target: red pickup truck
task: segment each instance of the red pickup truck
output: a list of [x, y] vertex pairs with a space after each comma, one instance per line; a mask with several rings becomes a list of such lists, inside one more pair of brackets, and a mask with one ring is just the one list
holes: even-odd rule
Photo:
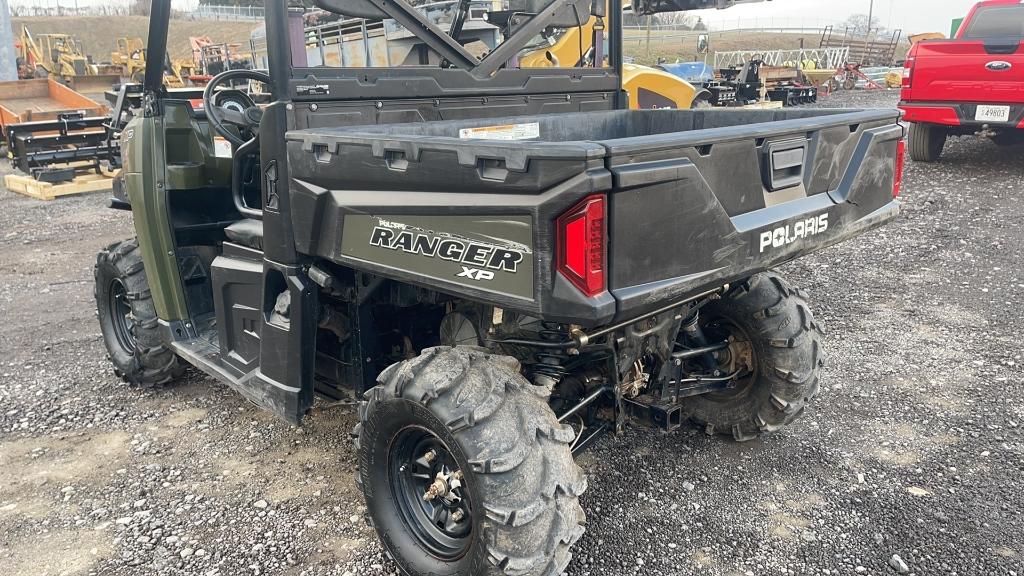
[[948, 137], [981, 133], [989, 135], [998, 145], [1012, 145], [1024, 143], [1024, 0], [986, 0], [977, 4], [961, 25], [955, 39], [922, 41], [912, 47], [906, 59], [900, 107], [905, 113], [905, 120], [910, 122], [909, 149], [915, 161], [934, 162], [938, 160]]

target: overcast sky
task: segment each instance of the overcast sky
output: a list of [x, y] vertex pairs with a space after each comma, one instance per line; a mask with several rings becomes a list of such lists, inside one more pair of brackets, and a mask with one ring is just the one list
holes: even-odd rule
[[[770, 2], [735, 6], [726, 10], [706, 10], [694, 12], [713, 25], [716, 21], [728, 26], [730, 19], [734, 28], [737, 20], [761, 20], [779, 19], [773, 26], [787, 25], [803, 25], [797, 23], [803, 21], [810, 26], [816, 26], [818, 21], [834, 22], [845, 20], [849, 15], [857, 13], [868, 13], [871, 0], [774, 0]], [[906, 33], [939, 32], [949, 33], [952, 20], [966, 15], [977, 0], [874, 0], [874, 13], [887, 28], [902, 28]]]
[[[756, 25], [779, 27], [814, 27], [841, 22], [853, 13], [868, 13], [871, 0], [774, 0], [767, 2], [736, 6], [726, 10], [706, 10], [693, 12], [717, 28], [742, 26], [751, 27]], [[874, 0], [875, 13], [887, 28], [901, 28], [909, 34], [934, 31], [949, 33], [952, 19], [964, 16], [977, 0]], [[11, 4], [52, 6], [59, 2], [64, 5], [73, 5], [76, 0], [10, 0]], [[112, 4], [126, 5], [134, 0], [79, 0], [80, 5]], [[187, 9], [198, 4], [199, 0], [172, 0], [174, 7]]]

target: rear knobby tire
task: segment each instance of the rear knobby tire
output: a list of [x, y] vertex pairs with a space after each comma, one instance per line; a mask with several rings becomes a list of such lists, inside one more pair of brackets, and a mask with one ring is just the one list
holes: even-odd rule
[[777, 431], [796, 420], [819, 390], [819, 372], [824, 363], [821, 327], [814, 320], [804, 295], [774, 273], [757, 274], [745, 281], [718, 300], [709, 303], [701, 312], [702, 325], [734, 326], [732, 337], [748, 341], [752, 357], [751, 374], [740, 381], [734, 389], [692, 397], [683, 401], [684, 411], [710, 434], [726, 434], [738, 441], [752, 440], [762, 434]]
[[924, 123], [911, 123], [909, 133], [909, 148], [911, 157], [914, 161], [930, 163], [939, 161], [948, 136], [948, 130], [943, 126]]
[[[405, 574], [550, 576], [562, 573], [571, 558], [570, 547], [583, 535], [585, 516], [577, 498], [586, 489], [586, 479], [572, 457], [573, 428], [560, 424], [547, 402], [551, 391], [532, 385], [521, 375], [519, 363], [513, 358], [495, 355], [474, 347], [440, 347], [425, 350], [416, 358], [393, 365], [379, 375], [378, 385], [367, 392], [359, 410], [360, 423], [356, 425], [357, 482], [364, 494], [370, 517], [384, 546]], [[471, 509], [472, 531], [459, 558], [444, 558], [430, 552], [404, 518], [392, 480], [405, 469], [395, 471], [392, 445], [408, 430], [427, 430], [444, 444], [465, 475]]]
[[97, 311], [103, 339], [116, 375], [131, 384], [146, 387], [158, 386], [170, 383], [184, 374], [186, 367], [164, 343], [159, 330], [157, 314], [145, 272], [137, 238], [113, 244], [99, 252], [94, 270]]

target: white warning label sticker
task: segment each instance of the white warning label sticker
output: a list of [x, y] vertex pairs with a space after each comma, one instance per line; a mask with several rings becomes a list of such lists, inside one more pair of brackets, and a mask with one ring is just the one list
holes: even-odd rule
[[218, 136], [214, 136], [214, 149], [215, 157], [220, 158], [232, 158], [233, 154], [232, 143], [225, 138]]
[[514, 124], [461, 129], [459, 133], [460, 139], [518, 140], [525, 140], [539, 138], [540, 134], [539, 123], [524, 123], [522, 124]]

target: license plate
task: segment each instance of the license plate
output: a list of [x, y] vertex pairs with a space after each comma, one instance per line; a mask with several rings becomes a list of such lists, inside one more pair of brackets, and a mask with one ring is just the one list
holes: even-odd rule
[[975, 120], [979, 121], [1000, 122], [1008, 122], [1010, 117], [1010, 106], [995, 106], [981, 105], [977, 107]]

